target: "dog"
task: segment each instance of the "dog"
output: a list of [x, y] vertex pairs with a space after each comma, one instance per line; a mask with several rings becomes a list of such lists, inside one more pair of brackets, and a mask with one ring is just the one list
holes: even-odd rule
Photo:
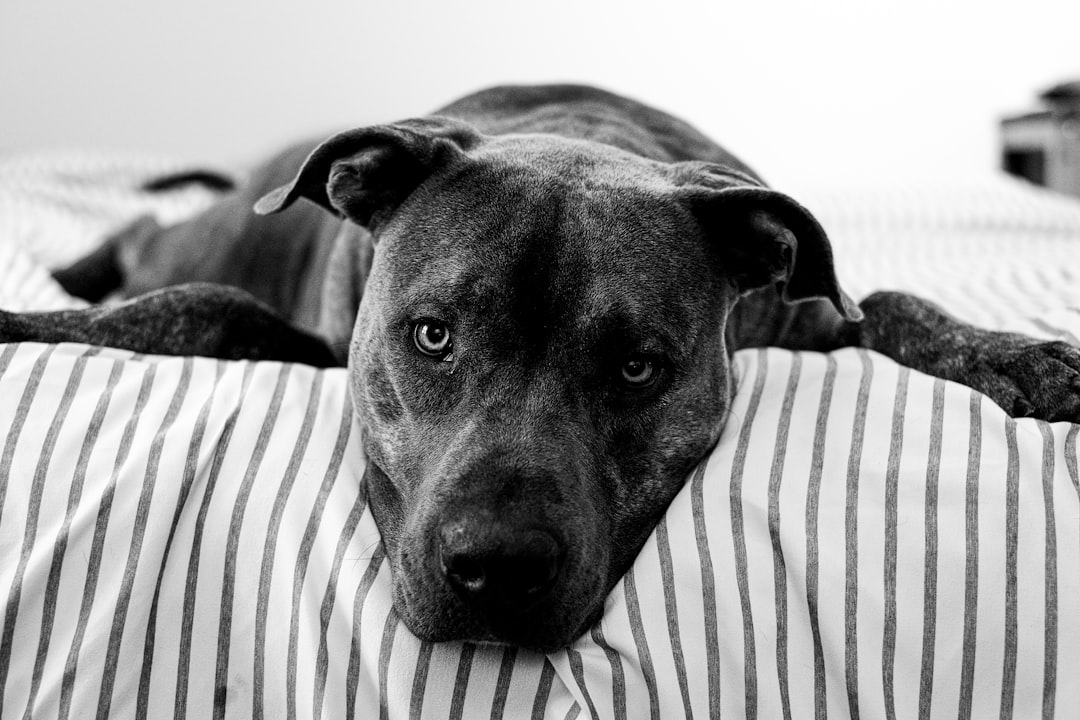
[[567, 646], [599, 619], [606, 596], [631, 563], [689, 473], [712, 449], [725, 423], [733, 385], [728, 358], [738, 348], [769, 345], [801, 350], [864, 346], [923, 372], [972, 386], [1015, 416], [1080, 421], [1080, 352], [1069, 345], [980, 329], [958, 321], [927, 301], [896, 292], [877, 292], [856, 305], [838, 285], [827, 235], [812, 215], [792, 198], [768, 188], [752, 169], [681, 120], [632, 100], [585, 86], [494, 87], [466, 97], [427, 117], [356, 129], [287, 150], [253, 173], [249, 182], [194, 219], [169, 228], [141, 220], [56, 277], [70, 291], [97, 298], [121, 285], [129, 301], [77, 311], [0, 315], [0, 340], [84, 341], [150, 352], [347, 365], [351, 398], [368, 462], [364, 483], [391, 567], [395, 612], [421, 639], [509, 643], [545, 652]]

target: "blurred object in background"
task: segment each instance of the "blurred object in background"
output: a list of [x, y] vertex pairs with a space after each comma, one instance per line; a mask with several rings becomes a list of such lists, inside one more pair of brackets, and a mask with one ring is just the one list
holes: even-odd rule
[[1080, 79], [1057, 84], [1039, 95], [1043, 108], [1038, 110], [1004, 118], [1001, 122], [1002, 166], [1005, 171], [1056, 191], [1080, 197]]

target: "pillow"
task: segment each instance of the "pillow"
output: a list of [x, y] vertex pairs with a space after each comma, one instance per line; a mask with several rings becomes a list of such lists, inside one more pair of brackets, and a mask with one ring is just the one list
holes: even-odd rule
[[1048, 708], [1067, 715], [1080, 707], [1080, 649], [1080, 591], [1077, 426], [1013, 419], [966, 387], [923, 376], [870, 352], [792, 353], [774, 349], [739, 352], [734, 367], [740, 381], [727, 428], [713, 453], [693, 473], [623, 581], [611, 592], [602, 621], [571, 648], [546, 656], [501, 646], [419, 642], [391, 610], [388, 570], [360, 480], [365, 466], [346, 396], [346, 373], [282, 364], [148, 357], [82, 346], [25, 344], [0, 350], [0, 529], [0, 592], [5, 610], [0, 657], [2, 716], [136, 715], [342, 717], [460, 717], [649, 717], [828, 713], [910, 717], [919, 713], [1034, 717]]

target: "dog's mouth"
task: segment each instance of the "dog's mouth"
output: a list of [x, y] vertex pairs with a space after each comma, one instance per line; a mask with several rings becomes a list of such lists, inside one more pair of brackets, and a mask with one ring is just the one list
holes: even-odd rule
[[542, 653], [556, 652], [570, 645], [601, 619], [604, 607], [604, 597], [601, 593], [587, 605], [571, 608], [560, 596], [553, 596], [534, 602], [527, 607], [516, 608], [503, 603], [481, 604], [462, 597], [418, 600], [403, 583], [394, 583], [395, 610], [408, 628], [419, 638], [433, 642], [462, 641], [486, 644], [509, 644]]
[[604, 604], [601, 598], [594, 608], [582, 615], [577, 623], [567, 624], [568, 618], [556, 614], [536, 612], [504, 617], [488, 616], [489, 630], [488, 634], [466, 639], [476, 642], [481, 642], [514, 645], [544, 654], [557, 652], [571, 645], [580, 637], [589, 631], [602, 617]]

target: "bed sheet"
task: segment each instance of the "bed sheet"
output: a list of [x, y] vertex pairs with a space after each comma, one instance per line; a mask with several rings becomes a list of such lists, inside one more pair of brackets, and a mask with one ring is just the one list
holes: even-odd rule
[[[280, 364], [150, 357], [83, 346], [27, 344], [0, 346], [0, 414], [0, 717], [557, 717], [999, 717], [1076, 716], [1080, 707], [1080, 587], [1080, 480], [1076, 425], [1012, 419], [973, 390], [913, 372], [873, 353], [851, 349], [825, 354], [752, 349], [735, 355], [738, 390], [719, 446], [690, 477], [627, 575], [610, 594], [602, 621], [569, 649], [546, 656], [499, 646], [420, 642], [399, 623], [391, 608], [388, 570], [360, 482], [364, 461], [348, 410], [344, 372]], [[835, 242], [842, 281], [856, 297], [879, 285], [919, 291], [971, 320], [1076, 342], [1080, 326], [1073, 270], [1080, 258], [1080, 205], [1001, 178], [983, 178], [954, 188], [792, 188], [822, 220]], [[134, 159], [51, 156], [11, 161], [21, 169], [0, 176], [0, 305], [20, 308], [70, 305], [43, 269], [70, 258], [130, 216], [147, 211], [178, 219], [213, 199], [201, 190], [150, 198], [132, 189], [139, 179], [176, 164]]]

